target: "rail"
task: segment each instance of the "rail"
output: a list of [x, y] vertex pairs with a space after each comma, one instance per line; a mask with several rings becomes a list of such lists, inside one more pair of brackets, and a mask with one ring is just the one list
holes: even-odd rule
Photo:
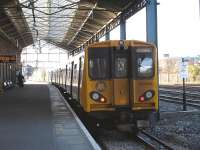
[[[182, 91], [173, 86], [169, 86], [168, 88], [166, 87], [160, 87], [159, 92], [160, 90], [160, 100], [172, 103], [183, 104], [182, 99], [183, 101], [182, 92]], [[200, 92], [200, 87], [196, 86], [197, 87], [189, 87], [187, 92], [186, 93], [187, 99], [186, 97], [187, 105], [190, 106], [200, 108], [200, 97], [199, 90]]]
[[138, 139], [143, 143], [149, 147], [149, 148], [157, 150], [159, 146], [159, 150], [161, 147], [166, 149], [168, 150], [172, 150], [174, 149], [165, 142], [159, 139], [153, 135], [143, 130], [140, 130], [138, 135], [137, 136]]
[[[184, 103], [178, 100], [177, 102], [177, 100], [173, 100], [174, 97], [169, 97], [171, 96], [165, 97], [160, 95], [160, 100], [172, 103], [182, 104]], [[193, 103], [189, 102], [187, 102], [187, 105], [190, 106], [200, 108], [200, 104]]]

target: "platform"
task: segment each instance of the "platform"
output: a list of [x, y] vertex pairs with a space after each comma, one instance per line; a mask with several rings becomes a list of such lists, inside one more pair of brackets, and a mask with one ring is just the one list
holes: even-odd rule
[[64, 99], [60, 93], [56, 88], [51, 85], [45, 84], [33, 84], [31, 85], [27, 85], [23, 88], [16, 88], [6, 91], [4, 95], [0, 95], [0, 149], [3, 150], [69, 150], [81, 150], [100, 149], [94, 140], [90, 135], [77, 117], [71, 109], [69, 105], [64, 102]]

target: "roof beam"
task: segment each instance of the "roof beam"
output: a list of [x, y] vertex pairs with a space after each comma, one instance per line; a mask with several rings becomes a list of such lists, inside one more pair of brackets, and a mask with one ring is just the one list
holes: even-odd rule
[[18, 44], [19, 47], [17, 47], [17, 43], [16, 40], [7, 35], [0, 27], [0, 37], [2, 34], [2, 36], [11, 42], [13, 46], [20, 49], [20, 47]]
[[[117, 17], [116, 17], [100, 30], [88, 40], [84, 43], [83, 44], [84, 47], [95, 41], [95, 39], [98, 39], [105, 35], [108, 31], [109, 32], [119, 25], [121, 20], [125, 20], [132, 16], [137, 12], [146, 6], [147, 2], [147, 0], [141, 0], [139, 1], [139, 0], [137, 1], [132, 3], [132, 5], [131, 5], [125, 10], [121, 13], [118, 14]], [[80, 50], [76, 50], [80, 48], [79, 47], [75, 49], [74, 50], [70, 52], [69, 51], [70, 55], [74, 55], [75, 53], [76, 52], [80, 52]]]
[[98, 3], [94, 4], [91, 10], [89, 11], [87, 16], [84, 20], [80, 27], [75, 34], [67, 44], [68, 45], [70, 45], [73, 40], [75, 39], [79, 32], [85, 24], [89, 18], [92, 13], [94, 8], [95, 8], [97, 4]]

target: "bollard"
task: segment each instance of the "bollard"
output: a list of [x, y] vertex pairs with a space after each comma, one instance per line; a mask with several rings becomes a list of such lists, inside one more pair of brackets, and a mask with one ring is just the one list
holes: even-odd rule
[[4, 92], [3, 87], [3, 83], [4, 82], [0, 81], [0, 94], [1, 96]]

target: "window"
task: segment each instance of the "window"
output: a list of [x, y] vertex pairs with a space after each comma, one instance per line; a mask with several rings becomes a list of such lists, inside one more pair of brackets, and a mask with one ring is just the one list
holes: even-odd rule
[[[68, 71], [67, 74], [67, 85], [70, 85], [71, 79], [71, 68], [69, 67], [67, 71]], [[70, 66], [70, 65], [69, 64], [69, 66]]]
[[68, 68], [66, 64], [65, 73], [65, 86], [67, 84], [68, 74]]
[[90, 49], [89, 50], [89, 74], [91, 78], [92, 79], [96, 80], [97, 79], [106, 79], [110, 78], [110, 66], [109, 55], [110, 57], [109, 53], [109, 49], [105, 48], [92, 48]]
[[83, 76], [84, 62], [84, 57], [81, 57], [80, 60], [80, 64], [78, 65], [82, 65], [79, 67], [81, 67], [80, 70], [80, 87], [82, 87], [82, 82]]
[[74, 65], [74, 68], [73, 72], [74, 70], [73, 75], [73, 83], [76, 84], [78, 80], [78, 73], [77, 75], [78, 71], [77, 68], [77, 64]]
[[144, 78], [148, 78], [152, 77], [154, 72], [153, 71], [153, 63], [152, 52], [137, 52], [137, 76], [140, 77]]
[[115, 77], [119, 77], [117, 78], [123, 77], [127, 77], [128, 70], [127, 72], [128, 68], [127, 63], [127, 58], [119, 57], [115, 59]]
[[107, 66], [106, 59], [104, 58], [92, 58], [94, 59], [90, 59], [89, 63], [90, 73], [91, 77], [94, 78], [98, 79], [101, 78], [106, 78], [107, 76], [107, 72], [108, 68]]

